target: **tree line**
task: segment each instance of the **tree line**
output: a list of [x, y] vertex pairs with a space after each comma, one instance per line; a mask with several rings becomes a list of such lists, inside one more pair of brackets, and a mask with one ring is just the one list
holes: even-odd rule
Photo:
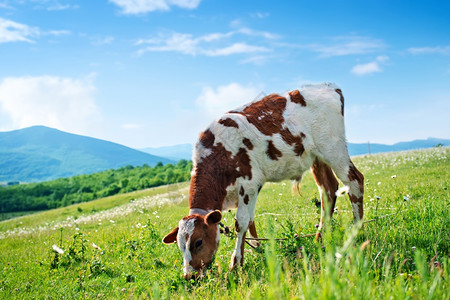
[[100, 198], [173, 183], [184, 182], [189, 180], [192, 167], [192, 162], [184, 160], [180, 160], [176, 165], [159, 163], [154, 167], [144, 165], [139, 167], [127, 166], [118, 169], [101, 172], [88, 175], [81, 175], [68, 178], [61, 178], [56, 180], [38, 183], [22, 184], [0, 188], [0, 212], [34, 211], [39, 210], [44, 210], [67, 206], [72, 204], [89, 201]]

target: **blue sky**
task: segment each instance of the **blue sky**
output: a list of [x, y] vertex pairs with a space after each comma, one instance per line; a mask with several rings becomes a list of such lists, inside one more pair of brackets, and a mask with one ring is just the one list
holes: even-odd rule
[[85, 1], [51, 0], [0, 0], [0, 132], [36, 125], [45, 125], [69, 132], [101, 138], [136, 148], [163, 146], [195, 142], [200, 131], [221, 114], [261, 95], [298, 89], [302, 84], [329, 81], [339, 84], [344, 92], [347, 139], [351, 142], [391, 143], [429, 137], [450, 138], [450, 1], [324, 1], [144, 0], [107, 0]]

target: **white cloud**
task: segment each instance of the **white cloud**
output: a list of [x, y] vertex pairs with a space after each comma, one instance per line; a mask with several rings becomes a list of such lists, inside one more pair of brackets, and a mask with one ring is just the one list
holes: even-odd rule
[[417, 47], [409, 48], [408, 51], [413, 54], [435, 54], [450, 55], [450, 46], [438, 46], [434, 47]]
[[182, 8], [189, 9], [193, 9], [197, 8], [201, 0], [108, 0], [111, 2], [120, 7], [123, 14], [144, 14], [149, 12], [158, 11], [169, 11], [171, 6], [176, 6]]
[[269, 59], [273, 58], [273, 56], [267, 55], [257, 55], [241, 60], [240, 63], [243, 64], [251, 64], [258, 65], [260, 66], [265, 64]]
[[0, 83], [0, 109], [2, 114], [9, 117], [10, 123], [5, 123], [4, 117], [0, 126], [10, 129], [14, 129], [26, 127], [34, 125], [43, 125], [57, 128], [62, 130], [80, 133], [86, 133], [95, 128], [100, 116], [94, 97], [96, 89], [93, 83], [93, 76], [91, 75], [84, 78], [66, 78], [50, 76], [30, 77], [12, 77], [4, 78]]
[[[29, 4], [33, 4], [33, 9], [44, 9], [50, 11], [58, 11], [72, 9], [78, 9], [79, 5], [66, 4], [60, 3], [61, 1], [59, 0], [31, 0]], [[15, 1], [19, 3], [21, 2], [17, 1]], [[66, 2], [64, 0], [62, 2]]]
[[41, 32], [42, 35], [61, 36], [66, 35], [70, 35], [71, 33], [70, 31], [66, 30], [52, 30], [45, 32]]
[[370, 74], [382, 71], [381, 64], [386, 63], [389, 58], [386, 56], [378, 56], [375, 61], [370, 62], [365, 64], [359, 64], [353, 67], [351, 71], [353, 74], [361, 76]]
[[78, 9], [79, 7], [78, 5], [62, 4], [56, 2], [52, 5], [48, 7], [47, 6], [47, 10], [52, 11], [57, 11], [73, 9]]
[[149, 44], [150, 46], [144, 48], [139, 50], [138, 53], [141, 54], [151, 51], [161, 52], [166, 51], [172, 51], [179, 52], [185, 54], [195, 55], [198, 51], [198, 46], [200, 39], [193, 38], [191, 34], [173, 33], [171, 36], [167, 37], [160, 34], [159, 36], [154, 38], [148, 39], [143, 39], [139, 40], [136, 44], [137, 45]]
[[7, 9], [14, 9], [6, 3], [4, 2], [5, 3], [0, 3], [0, 8]]
[[216, 89], [209, 87], [203, 88], [201, 95], [196, 100], [196, 105], [212, 119], [219, 117], [226, 112], [241, 106], [253, 100], [261, 93], [261, 89], [251, 86], [246, 87], [236, 83], [231, 83], [227, 85], [220, 86]]
[[101, 46], [111, 44], [115, 39], [115, 38], [111, 36], [106, 36], [108, 37], [97, 37], [91, 38], [91, 41], [92, 45], [97, 46]]
[[268, 39], [279, 39], [280, 37], [279, 35], [275, 34], [265, 31], [261, 31], [255, 30], [245, 27], [238, 29], [237, 32], [250, 36], [262, 37]]
[[39, 29], [35, 27], [31, 27], [27, 25], [19, 23], [13, 21], [0, 18], [0, 43], [17, 42], [24, 42], [33, 43], [32, 38], [37, 37], [40, 33]]
[[248, 45], [245, 43], [235, 43], [235, 44], [220, 49], [208, 50], [204, 50], [203, 53], [208, 56], [226, 56], [234, 54], [247, 53], [263, 52], [267, 52], [271, 51], [269, 49], [265, 47]]
[[360, 75], [365, 75], [377, 72], [381, 72], [381, 69], [377, 61], [376, 61], [365, 64], [359, 64], [353, 67], [351, 71], [353, 74]]
[[65, 30], [55, 30], [41, 31], [38, 27], [34, 27], [24, 24], [1, 18], [0, 16], [0, 43], [17, 42], [22, 42], [35, 43], [34, 39], [43, 36], [58, 36], [67, 35], [72, 32]]
[[269, 13], [265, 13], [258, 12], [251, 14], [252, 17], [262, 19], [269, 17], [270, 15]]
[[272, 50], [264, 46], [250, 45], [246, 42], [238, 41], [229, 41], [233, 36], [240, 35], [259, 37], [267, 39], [274, 39], [278, 36], [267, 32], [257, 31], [247, 28], [243, 28], [238, 30], [225, 33], [212, 33], [196, 37], [191, 34], [179, 33], [175, 32], [170, 34], [165, 34], [161, 33], [154, 37], [147, 39], [141, 39], [136, 42], [136, 46], [146, 46], [137, 51], [139, 55], [148, 52], [166, 52], [170, 51], [177, 52], [188, 55], [225, 56], [236, 54], [268, 52]]
[[367, 37], [355, 36], [341, 36], [333, 38], [332, 43], [328, 45], [324, 45], [316, 44], [306, 46], [306, 48], [319, 53], [323, 57], [329, 57], [349, 55], [362, 54], [369, 53], [385, 48], [386, 46], [384, 42], [380, 40]]

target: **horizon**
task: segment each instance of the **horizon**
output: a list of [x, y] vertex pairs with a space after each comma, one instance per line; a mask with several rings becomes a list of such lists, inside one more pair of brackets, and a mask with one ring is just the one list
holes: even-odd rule
[[82, 3], [72, 0], [28, 0], [22, 1], [0, 0], [0, 131], [9, 131], [40, 125], [71, 133], [114, 142], [134, 149], [153, 148], [195, 143], [200, 132], [223, 113], [265, 94], [286, 92], [314, 82], [335, 82], [342, 88], [345, 99], [345, 123], [348, 143], [391, 144], [429, 138], [450, 139], [450, 84], [450, 51], [448, 14], [450, 1], [415, 3], [406, 0], [393, 2], [385, 0], [372, 3], [323, 1], [321, 5], [305, 1], [276, 3], [261, 0], [257, 6], [245, 1], [182, 0], [176, 2], [164, 0], [108, 0]]
[[[59, 131], [65, 133], [82, 136], [89, 138], [97, 139], [106, 142], [114, 143], [123, 146], [127, 147], [131, 149], [136, 150], [143, 152], [148, 149], [171, 148], [186, 145], [194, 146], [195, 143], [189, 143], [175, 144], [156, 147], [135, 148], [112, 141], [81, 134], [74, 133], [43, 125], [35, 125], [27, 127], [16, 129], [9, 131], [0, 131], [0, 133], [4, 133], [8, 132], [24, 130], [33, 127], [44, 127], [50, 129]], [[364, 142], [355, 142], [347, 141], [347, 144], [360, 145], [375, 145], [392, 146], [401, 143], [407, 143], [417, 141], [437, 140], [441, 140], [450, 141], [450, 139], [448, 139], [437, 137], [430, 137], [425, 138], [421, 139], [403, 140], [390, 144], [384, 143], [380, 143], [368, 141]]]

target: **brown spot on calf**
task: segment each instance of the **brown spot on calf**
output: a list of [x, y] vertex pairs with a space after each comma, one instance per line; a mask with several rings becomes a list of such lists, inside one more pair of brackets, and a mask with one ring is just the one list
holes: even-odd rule
[[247, 195], [245, 195], [244, 200], [244, 204], [248, 205], [249, 201], [249, 196]]
[[240, 196], [244, 196], [245, 195], [245, 191], [242, 185], [240, 188], [239, 194]]
[[239, 126], [235, 121], [230, 118], [225, 118], [227, 119], [223, 119], [219, 120], [219, 123], [223, 125], [223, 126], [230, 127], [239, 128]]
[[281, 158], [282, 156], [282, 154], [280, 150], [276, 148], [272, 141], [268, 141], [268, 144], [266, 152], [270, 159], [274, 160], [278, 160], [280, 156]]
[[253, 150], [254, 147], [252, 143], [248, 138], [244, 138], [243, 140], [243, 144], [248, 148], [246, 149]]
[[304, 149], [303, 142], [303, 138], [305, 138], [305, 134], [301, 132], [300, 136], [296, 136], [292, 134], [290, 130], [288, 128], [284, 128], [280, 133], [282, 138], [286, 143], [290, 145], [294, 145], [294, 152], [299, 156], [303, 155]]
[[200, 135], [199, 140], [199, 141], [204, 147], [209, 149], [213, 147], [215, 139], [215, 137], [213, 133], [208, 129]]
[[289, 94], [292, 102], [295, 103], [300, 104], [302, 106], [306, 106], [306, 103], [304, 98], [298, 90], [293, 90], [295, 91], [291, 91]]
[[268, 136], [272, 136], [274, 134], [279, 133], [282, 128], [282, 124], [284, 123], [283, 113], [284, 113], [286, 107], [287, 99], [279, 95], [275, 94], [270, 95], [265, 97], [261, 100], [253, 103], [245, 108], [241, 111], [232, 111], [229, 113], [236, 113], [241, 114], [246, 117], [249, 122], [253, 125], [263, 134]]
[[342, 91], [339, 89], [334, 90], [340, 95], [341, 107], [341, 113], [343, 117], [344, 115], [344, 99]]

